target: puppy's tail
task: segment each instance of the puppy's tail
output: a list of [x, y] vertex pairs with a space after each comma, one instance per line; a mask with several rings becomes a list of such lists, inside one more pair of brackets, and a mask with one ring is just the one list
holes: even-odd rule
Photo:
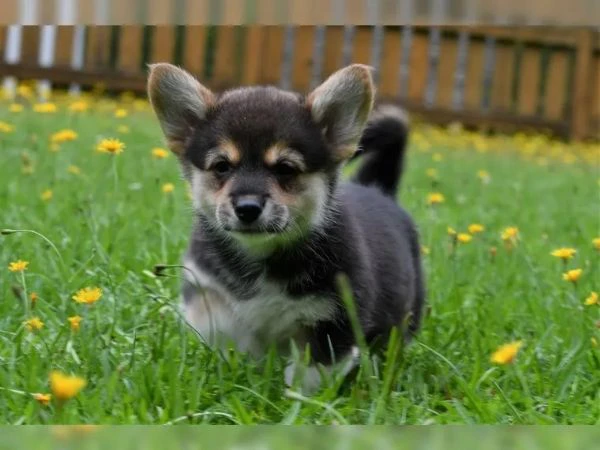
[[359, 184], [378, 187], [384, 194], [394, 197], [399, 186], [404, 164], [404, 156], [408, 139], [409, 127], [408, 116], [405, 111], [398, 107], [390, 105], [382, 105], [373, 112], [362, 135], [359, 145], [360, 152], [356, 155], [362, 155], [363, 161], [356, 174], [353, 181]]

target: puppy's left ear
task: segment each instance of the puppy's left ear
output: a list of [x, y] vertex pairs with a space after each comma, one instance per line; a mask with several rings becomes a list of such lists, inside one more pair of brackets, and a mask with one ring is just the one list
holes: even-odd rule
[[327, 140], [333, 147], [335, 154], [335, 159], [340, 162], [351, 157], [355, 152], [368, 118], [373, 106], [375, 90], [369, 66], [354, 64], [336, 72], [310, 94], [307, 99], [307, 104], [316, 123], [321, 126]]

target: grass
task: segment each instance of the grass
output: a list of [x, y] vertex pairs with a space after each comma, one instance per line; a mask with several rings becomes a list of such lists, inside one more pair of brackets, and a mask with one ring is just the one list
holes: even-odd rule
[[[180, 178], [176, 158], [155, 159], [150, 151], [162, 143], [159, 128], [146, 105], [138, 101], [88, 98], [90, 109], [84, 113], [70, 113], [67, 99], [57, 100], [58, 113], [34, 113], [26, 101], [24, 112], [10, 112], [8, 102], [0, 103], [0, 121], [12, 126], [0, 128], [0, 229], [23, 230], [0, 236], [0, 423], [14, 424], [88, 423], [101, 424], [332, 424], [476, 424], [600, 424], [600, 351], [599, 306], [583, 306], [591, 290], [600, 290], [600, 254], [591, 241], [600, 235], [598, 147], [555, 143], [542, 136], [503, 136], [488, 138], [456, 129], [443, 130], [422, 126], [415, 129], [400, 198], [420, 227], [428, 289], [428, 312], [417, 340], [405, 349], [394, 346], [383, 360], [368, 361], [355, 384], [338, 396], [332, 385], [310, 398], [284, 388], [281, 362], [273, 353], [257, 364], [238, 354], [228, 364], [204, 347], [178, 316], [179, 268], [166, 268], [159, 278], [152, 273], [156, 264], [177, 265], [188, 238], [192, 215], [185, 185]], [[53, 369], [80, 376], [88, 383], [76, 397], [61, 404], [54, 399], [46, 407], [31, 397], [33, 393], [49, 393], [49, 374]], [[489, 358], [500, 345], [519, 340], [524, 343], [513, 364], [493, 364]], [[94, 305], [77, 304], [71, 297], [86, 286], [101, 287], [103, 296]], [[99, 139], [118, 136], [127, 146], [121, 155], [95, 152]], [[67, 127], [79, 133], [77, 139], [52, 152], [48, 136]], [[464, 233], [472, 222], [486, 227], [467, 243], [457, 243], [447, 233], [448, 226]], [[566, 264], [549, 253], [563, 245], [577, 249], [576, 256]], [[518, 226], [518, 239], [509, 249], [500, 237], [503, 229]], [[583, 268], [583, 274], [576, 284], [561, 279], [566, 268]], [[9, 272], [8, 263], [21, 259], [30, 262], [25, 272]], [[23, 322], [37, 316], [44, 324], [40, 331], [28, 331]], [[429, 192], [443, 193], [444, 202], [430, 206], [426, 200]], [[79, 331], [72, 331], [66, 318], [77, 315], [83, 317]], [[114, 118], [117, 105], [130, 111], [128, 117]], [[163, 193], [165, 183], [174, 183], [174, 191]], [[80, 168], [80, 175], [69, 172], [71, 164]], [[33, 291], [39, 296], [34, 305], [28, 298]], [[40, 198], [49, 189], [52, 199]]]

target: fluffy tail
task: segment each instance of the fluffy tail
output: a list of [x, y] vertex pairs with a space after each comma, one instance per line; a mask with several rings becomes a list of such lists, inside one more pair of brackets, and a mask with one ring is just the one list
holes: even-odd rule
[[375, 186], [388, 196], [395, 196], [399, 186], [404, 164], [404, 156], [408, 138], [409, 128], [408, 116], [402, 109], [391, 105], [385, 105], [377, 108], [372, 114], [360, 140], [359, 147], [361, 151], [357, 155], [362, 155], [363, 160], [353, 181], [363, 185]]

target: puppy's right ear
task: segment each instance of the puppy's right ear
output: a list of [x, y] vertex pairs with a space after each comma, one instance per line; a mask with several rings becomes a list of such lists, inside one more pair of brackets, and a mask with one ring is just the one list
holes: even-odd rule
[[207, 110], [216, 101], [212, 92], [201, 84], [189, 73], [175, 66], [165, 63], [149, 65], [150, 72], [147, 85], [148, 95], [152, 106], [159, 121], [169, 147], [173, 152], [179, 155], [183, 153], [187, 141], [192, 135], [194, 125], [205, 118]]

